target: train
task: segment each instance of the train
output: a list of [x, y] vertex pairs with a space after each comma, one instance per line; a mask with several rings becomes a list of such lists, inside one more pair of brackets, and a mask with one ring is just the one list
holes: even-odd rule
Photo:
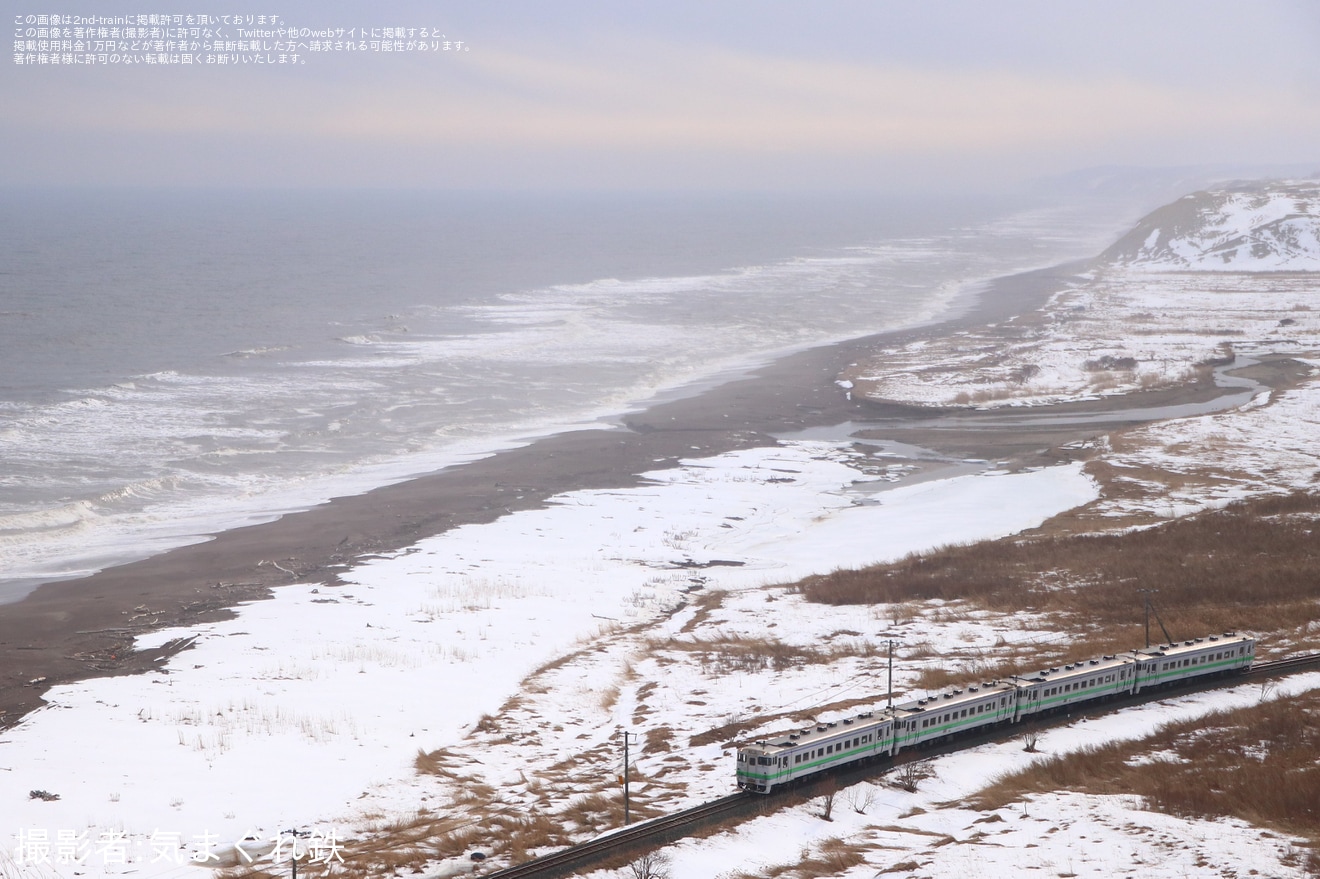
[[765, 795], [792, 782], [859, 762], [894, 757], [902, 752], [930, 745], [974, 730], [1014, 724], [1080, 705], [1177, 685], [1198, 679], [1242, 673], [1251, 667], [1255, 652], [1255, 639], [1230, 632], [1044, 669], [1037, 673], [960, 688], [832, 722], [816, 724], [738, 747], [736, 759], [736, 779], [739, 790]]

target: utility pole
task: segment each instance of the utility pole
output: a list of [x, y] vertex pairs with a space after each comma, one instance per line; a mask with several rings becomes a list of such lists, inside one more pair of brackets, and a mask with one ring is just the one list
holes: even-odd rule
[[631, 740], [639, 738], [639, 734], [623, 731], [624, 764], [623, 769], [624, 804], [624, 825], [628, 826], [630, 822], [630, 782], [629, 749]]
[[887, 707], [892, 710], [893, 706], [893, 666], [895, 641], [891, 639], [888, 642], [888, 700]]
[[1150, 595], [1160, 592], [1155, 589], [1138, 589], [1137, 592], [1143, 594], [1145, 613], [1145, 646], [1148, 650], [1150, 646], [1150, 631], [1149, 624], [1151, 608], [1151, 602]]
[[290, 835], [293, 839], [290, 850], [291, 879], [297, 879], [297, 864], [298, 856], [297, 845], [299, 837], [307, 835], [294, 828], [281, 832], [281, 839], [285, 833]]

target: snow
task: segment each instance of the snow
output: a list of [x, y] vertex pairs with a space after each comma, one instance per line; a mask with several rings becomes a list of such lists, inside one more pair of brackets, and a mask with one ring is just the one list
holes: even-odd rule
[[[627, 490], [565, 492], [548, 506], [448, 532], [340, 572], [342, 584], [289, 585], [222, 622], [152, 633], [138, 647], [196, 639], [152, 674], [84, 681], [50, 690], [50, 705], [0, 736], [0, 876], [201, 876], [211, 871], [193, 859], [209, 849], [230, 859], [238, 839], [260, 866], [277, 869], [271, 845], [288, 828], [314, 833], [304, 845], [353, 847], [391, 823], [442, 813], [495, 832], [495, 812], [568, 816], [570, 804], [597, 792], [616, 796], [622, 732], [637, 733], [631, 768], [639, 801], [666, 813], [732, 792], [731, 741], [848, 714], [883, 695], [887, 640], [897, 642], [895, 689], [907, 697], [926, 663], [971, 670], [993, 663], [997, 650], [1068, 639], [1026, 614], [994, 615], [947, 603], [834, 607], [809, 604], [788, 584], [808, 575], [898, 558], [917, 550], [1014, 534], [1082, 504], [1120, 523], [1139, 514], [1179, 515], [1244, 496], [1315, 485], [1320, 394], [1313, 377], [1278, 392], [1249, 383], [1216, 410], [1169, 415], [1090, 449], [1129, 483], [1112, 493], [1079, 464], [1007, 472], [987, 463], [936, 480], [865, 446], [802, 440], [682, 462]], [[942, 757], [916, 794], [869, 783], [842, 791], [827, 822], [818, 803], [777, 810], [730, 831], [670, 846], [674, 876], [718, 876], [852, 851], [861, 861], [831, 875], [1138, 875], [1150, 879], [1242, 873], [1300, 877], [1288, 858], [1294, 842], [1236, 821], [1186, 819], [1153, 813], [1127, 798], [1065, 793], [1038, 795], [989, 813], [964, 804], [989, 779], [1042, 758], [1011, 741]], [[1230, 345], [1240, 360], [1285, 354], [1315, 365], [1320, 311], [1310, 279], [1294, 275], [1156, 273], [1135, 264], [1101, 266], [1055, 297], [1043, 311], [987, 330], [897, 348], [839, 381], [841, 391], [938, 405], [1033, 406], [1159, 386]], [[1267, 693], [1258, 686], [1176, 697], [1049, 731], [1039, 743], [1045, 755], [1146, 735], [1161, 724], [1320, 686], [1320, 674], [1294, 676]], [[1309, 248], [1291, 217], [1305, 206], [1293, 195], [1222, 200], [1199, 233], [1173, 237], [1139, 227], [1139, 245], [1192, 262], [1219, 253], [1233, 229], [1259, 229]], [[608, 828], [561, 818], [579, 839]], [[467, 862], [435, 862], [430, 875], [463, 873]], [[444, 772], [417, 771], [419, 751], [442, 763]], [[981, 400], [957, 402], [971, 388], [989, 392]], [[86, 857], [72, 865], [60, 845]]]
[[1243, 361], [1271, 354], [1306, 356], [1320, 338], [1320, 307], [1315, 280], [1307, 276], [1199, 275], [1148, 275], [1129, 269], [1112, 269], [1055, 294], [1043, 310], [1012, 327], [967, 333], [954, 338], [888, 349], [850, 372], [854, 394], [927, 406], [995, 408], [1029, 407], [1114, 396], [1180, 384], [1194, 377], [1200, 365], [1231, 357]]
[[[131, 868], [153, 875], [182, 874], [193, 866], [152, 859], [154, 833], [178, 834], [187, 860], [204, 834], [224, 849], [248, 835], [267, 841], [293, 826], [341, 836], [370, 823], [367, 815], [415, 810], [419, 786], [411, 764], [418, 751], [463, 745], [483, 716], [497, 711], [538, 668], [584, 645], [606, 645], [628, 623], [661, 620], [694, 586], [757, 593], [763, 584], [895, 557], [948, 542], [1007, 535], [1095, 497], [1095, 485], [1074, 465], [1013, 474], [987, 473], [887, 489], [876, 504], [858, 504], [859, 493], [891, 484], [856, 470], [857, 450], [807, 442], [736, 452], [651, 474], [648, 484], [632, 490], [573, 492], [557, 497], [553, 505], [430, 538], [392, 557], [368, 560], [340, 575], [349, 586], [290, 585], [225, 622], [155, 633], [142, 646], [182, 636], [197, 640], [154, 674], [88, 681], [52, 689], [50, 705], [0, 737], [0, 762], [6, 773], [0, 825], [26, 840], [67, 830], [93, 843], [109, 831], [125, 834], [119, 848], [147, 863], [114, 864], [112, 852], [91, 848], [82, 875], [113, 875]], [[609, 661], [549, 671], [565, 680], [545, 689], [547, 718], [572, 732], [549, 749], [560, 758], [582, 749], [580, 719], [618, 675], [612, 656], [636, 651], [636, 634], [613, 639]], [[706, 756], [721, 765], [687, 796], [723, 793], [732, 782], [732, 767], [715, 749]], [[512, 767], [541, 766], [513, 748], [496, 783], [508, 785]], [[823, 666], [806, 683], [817, 690], [837, 673]], [[667, 724], [686, 724], [682, 703], [674, 699]], [[790, 700], [801, 693], [779, 681], [768, 692]], [[800, 634], [806, 636], [839, 614], [824, 613]], [[52, 802], [27, 797], [33, 789], [60, 795]], [[614, 713], [607, 711], [600, 734], [608, 742]]]
[[[1188, 820], [1148, 810], [1132, 798], [1068, 793], [1035, 794], [1002, 809], [983, 811], [961, 805], [992, 779], [1025, 768], [1031, 763], [1105, 742], [1138, 739], [1169, 723], [1197, 717], [1209, 711], [1254, 705], [1264, 697], [1258, 684], [1218, 692], [1179, 696], [1048, 731], [1038, 738], [1038, 753], [1027, 753], [1019, 740], [986, 745], [939, 758], [931, 763], [935, 774], [912, 793], [881, 783], [861, 783], [837, 795], [829, 822], [823, 820], [821, 799], [747, 822], [735, 831], [667, 847], [675, 876], [716, 876], [798, 863], [829, 850], [831, 839], [843, 839], [863, 849], [865, 861], [853, 869], [828, 875], [869, 879], [881, 871], [900, 876], [1006, 876], [1039, 871], [1040, 876], [1087, 875], [1106, 877], [1137, 875], [1150, 879], [1224, 876], [1252, 869], [1276, 877], [1305, 876], [1304, 871], [1281, 863], [1294, 849], [1294, 842], [1235, 820]], [[1268, 698], [1284, 698], [1320, 686], [1320, 673], [1293, 677]], [[589, 873], [597, 879], [627, 875], [625, 871]]]
[[[1223, 189], [1201, 193], [1177, 206], [1184, 210], [1156, 212], [1137, 228], [1151, 228], [1139, 249], [1122, 251], [1120, 262], [1143, 271], [1241, 272], [1320, 271], [1320, 183], [1300, 182], [1276, 183], [1264, 188]], [[1185, 216], [1188, 207], [1194, 207], [1194, 217]]]
[[1313, 273], [1320, 270], [1320, 183], [1300, 182], [1199, 193], [1154, 212], [1083, 275], [1053, 297], [1043, 309], [997, 327], [968, 332], [951, 339], [925, 340], [883, 351], [848, 373], [854, 394], [930, 406], [1024, 407], [1118, 395], [1184, 383], [1205, 363], [1276, 353], [1306, 356], [1320, 337], [1320, 303]]

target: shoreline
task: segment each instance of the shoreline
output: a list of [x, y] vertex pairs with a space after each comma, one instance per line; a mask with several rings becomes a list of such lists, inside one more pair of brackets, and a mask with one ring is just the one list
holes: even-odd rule
[[[1071, 263], [991, 281], [972, 305], [943, 320], [798, 351], [695, 395], [664, 400], [622, 418], [620, 425], [549, 435], [494, 455], [330, 502], [267, 522], [221, 532], [206, 540], [80, 578], [46, 583], [20, 601], [0, 607], [0, 729], [11, 727], [43, 703], [42, 694], [53, 685], [95, 677], [138, 673], [153, 668], [183, 645], [133, 651], [133, 638], [156, 629], [229, 617], [237, 604], [263, 598], [280, 585], [312, 581], [335, 581], [335, 572], [371, 555], [394, 552], [460, 525], [490, 522], [509, 512], [543, 506], [550, 497], [569, 490], [622, 488], [639, 484], [639, 474], [676, 465], [680, 459], [775, 444], [774, 434], [849, 422], [918, 425], [933, 414], [907, 406], [850, 399], [834, 381], [849, 364], [877, 347], [984, 326], [1040, 306], [1083, 263]], [[995, 447], [973, 427], [962, 433], [960, 443]], [[1106, 408], [1126, 408], [1125, 398], [1115, 398]]]

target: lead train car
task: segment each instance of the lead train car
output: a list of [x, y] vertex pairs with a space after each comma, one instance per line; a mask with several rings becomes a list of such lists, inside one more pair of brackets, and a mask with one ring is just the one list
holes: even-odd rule
[[1010, 724], [1070, 707], [1180, 683], [1190, 679], [1245, 671], [1254, 659], [1255, 639], [1229, 633], [1046, 669], [1031, 675], [969, 687], [900, 704], [887, 709], [760, 740], [737, 749], [737, 784], [740, 789], [761, 793], [806, 776], [861, 761], [892, 757], [906, 749], [917, 748], [977, 729]]
[[738, 749], [737, 756], [737, 783], [741, 789], [767, 794], [776, 786], [829, 769], [869, 758], [892, 755], [894, 718], [887, 712], [862, 714], [836, 722], [814, 725], [799, 731], [778, 736]]

